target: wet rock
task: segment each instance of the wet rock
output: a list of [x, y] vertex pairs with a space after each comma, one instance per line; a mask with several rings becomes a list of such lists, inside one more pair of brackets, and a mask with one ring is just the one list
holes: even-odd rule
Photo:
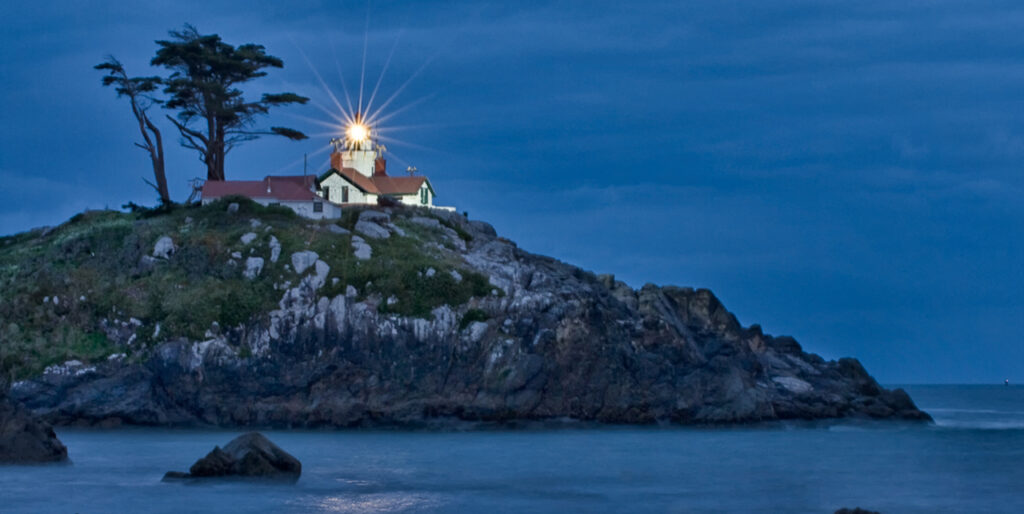
[[50, 425], [39, 419], [28, 410], [4, 397], [0, 397], [0, 464], [25, 464], [63, 462], [68, 460], [66, 447], [61, 443]]
[[233, 477], [240, 478], [270, 479], [294, 482], [298, 480], [301, 474], [301, 463], [293, 456], [282, 449], [258, 432], [250, 432], [234, 439], [223, 448], [216, 447], [208, 454], [192, 465], [188, 473], [178, 472], [168, 472], [163, 480], [223, 478]]

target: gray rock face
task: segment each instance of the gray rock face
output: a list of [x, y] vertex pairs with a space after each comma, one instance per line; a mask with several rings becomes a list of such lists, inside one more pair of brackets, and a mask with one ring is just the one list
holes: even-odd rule
[[245, 268], [243, 272], [243, 276], [248, 279], [255, 279], [261, 273], [264, 266], [264, 259], [261, 257], [248, 257], [245, 262]]
[[306, 251], [297, 252], [292, 254], [291, 259], [292, 266], [296, 273], [301, 274], [307, 269], [315, 264], [319, 258], [319, 255], [315, 252], [306, 250]]
[[493, 237], [497, 236], [496, 230], [488, 223], [478, 220], [468, 221], [469, 226], [473, 228], [474, 230], [483, 234], [487, 236]]
[[[291, 265], [304, 277], [283, 291], [278, 307], [244, 326], [228, 328], [201, 341], [173, 340], [157, 345], [148, 360], [126, 359], [92, 365], [88, 373], [49, 373], [14, 385], [10, 394], [53, 423], [101, 423], [116, 420], [133, 424], [302, 427], [419, 426], [455, 421], [482, 422], [563, 419], [615, 423], [726, 424], [788, 419], [859, 418], [928, 420], [904, 391], [883, 389], [854, 358], [829, 361], [805, 351], [793, 338], [768, 336], [756, 325], [743, 327], [709, 290], [648, 285], [636, 291], [610, 275], [601, 277], [550, 258], [531, 254], [494, 235], [491, 225], [452, 215], [442, 219], [465, 234], [465, 249], [445, 243], [443, 229], [425, 244], [442, 258], [487, 277], [496, 294], [473, 298], [461, 305], [442, 305], [422, 319], [381, 312], [388, 299], [353, 289], [321, 288], [319, 258], [314, 252], [293, 253]], [[395, 224], [409, 222], [398, 209], [390, 216]], [[354, 251], [366, 244], [360, 236], [352, 236]]]
[[245, 233], [247, 234], [242, 235], [240, 239], [243, 244], [247, 245], [254, 241], [258, 237], [256, 233], [252, 232]]
[[371, 258], [372, 254], [372, 247], [368, 244], [363, 239], [358, 236], [352, 236], [351, 245], [354, 251], [354, 256], [360, 260], [367, 260]]
[[438, 219], [420, 216], [415, 216], [410, 218], [410, 222], [426, 227], [431, 228], [439, 229], [441, 225]]
[[219, 478], [232, 477], [284, 480], [294, 482], [301, 476], [301, 463], [293, 456], [283, 450], [258, 432], [250, 432], [234, 439], [223, 448], [216, 447], [208, 454], [192, 465], [188, 473], [168, 472], [164, 480], [177, 479]]
[[389, 214], [384, 212], [368, 209], [361, 212], [357, 221], [365, 221], [378, 223], [382, 224], [391, 222], [391, 218]]
[[385, 239], [390, 237], [390, 231], [379, 224], [370, 221], [358, 220], [354, 227], [355, 231], [367, 237], [375, 239]]
[[308, 279], [307, 283], [315, 290], [323, 286], [326, 282], [327, 276], [330, 270], [329, 264], [321, 260], [317, 260], [314, 264], [314, 274]]
[[50, 424], [38, 419], [28, 410], [12, 402], [5, 397], [0, 397], [0, 464], [29, 464], [67, 461], [67, 448], [59, 441]]
[[271, 251], [270, 260], [272, 263], [276, 263], [278, 261], [281, 251], [281, 246], [279, 241], [274, 235], [270, 236], [269, 247]]
[[163, 236], [156, 241], [152, 254], [154, 258], [168, 259], [176, 250], [176, 246], [174, 244], [172, 239], [168, 236]]

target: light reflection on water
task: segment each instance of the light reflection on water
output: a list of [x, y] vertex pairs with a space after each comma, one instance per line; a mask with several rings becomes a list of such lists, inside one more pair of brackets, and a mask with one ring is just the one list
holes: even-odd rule
[[75, 464], [68, 466], [0, 467], [0, 512], [482, 512], [810, 512], [832, 512], [838, 508], [859, 506], [885, 512], [1024, 512], [1024, 429], [987, 430], [991, 423], [1018, 424], [1024, 407], [1024, 388], [914, 387], [907, 389], [926, 410], [932, 408], [936, 426], [854, 423], [826, 426], [793, 425], [721, 430], [636, 428], [465, 432], [266, 432], [269, 438], [303, 461], [303, 476], [296, 485], [220, 482], [197, 484], [163, 483], [159, 480], [167, 470], [185, 470], [215, 445], [223, 445], [238, 432], [129, 429], [110, 431], [58, 430]]
[[297, 507], [310, 507], [319, 512], [354, 513], [381, 512], [404, 512], [412, 510], [423, 510], [440, 507], [443, 503], [434, 495], [398, 493], [380, 493], [376, 494], [351, 496], [334, 496], [312, 500], [309, 504], [298, 503]]

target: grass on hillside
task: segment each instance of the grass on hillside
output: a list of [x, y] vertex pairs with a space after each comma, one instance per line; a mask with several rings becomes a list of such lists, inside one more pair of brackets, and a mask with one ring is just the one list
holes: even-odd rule
[[[297, 284], [300, 277], [288, 269], [294, 252], [313, 249], [331, 268], [321, 295], [341, 295], [349, 284], [356, 288], [360, 297], [379, 296], [381, 312], [426, 318], [438, 305], [461, 305], [473, 297], [491, 293], [486, 276], [462, 268], [459, 260], [429, 244], [443, 241], [437, 231], [395, 219], [408, 235], [379, 240], [365, 238], [373, 250], [373, 258], [363, 262], [353, 257], [350, 234], [335, 234], [323, 228], [334, 221], [315, 222], [295, 215], [289, 208], [261, 206], [244, 198], [231, 198], [205, 206], [181, 207], [165, 213], [101, 211], [88, 211], [51, 230], [28, 232], [0, 238], [0, 371], [18, 379], [37, 374], [48, 365], [74, 358], [88, 363], [122, 351], [131, 358], [144, 355], [153, 343], [182, 337], [199, 341], [215, 321], [222, 327], [233, 327], [255, 321], [277, 306], [285, 283]], [[130, 323], [133, 318], [139, 324], [133, 344], [122, 347], [108, 340], [101, 325]], [[156, 240], [170, 235], [178, 249], [169, 259], [147, 264]], [[242, 277], [247, 257], [263, 257], [265, 269], [254, 281]], [[348, 208], [338, 224], [352, 231], [359, 211]], [[282, 248], [278, 263], [270, 263], [270, 236], [276, 237]], [[258, 236], [248, 245], [241, 243], [241, 237], [250, 231]], [[236, 214], [226, 210], [230, 201], [240, 204]], [[458, 282], [451, 273], [455, 269], [463, 278]], [[398, 301], [387, 306], [390, 296]]]

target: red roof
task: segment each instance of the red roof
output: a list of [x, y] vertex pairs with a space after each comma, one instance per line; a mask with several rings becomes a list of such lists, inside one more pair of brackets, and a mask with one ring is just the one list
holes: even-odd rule
[[426, 179], [422, 176], [396, 177], [392, 177], [384, 175], [376, 175], [371, 178], [382, 194], [416, 194]]
[[206, 181], [202, 189], [202, 198], [207, 199], [214, 199], [232, 195], [239, 195], [255, 199], [262, 198], [284, 201], [299, 201], [320, 200], [320, 197], [310, 190], [315, 181], [315, 176], [267, 176], [261, 181]]
[[381, 174], [376, 174], [371, 177], [367, 177], [356, 170], [351, 168], [343, 168], [342, 170], [332, 169], [332, 171], [337, 173], [364, 192], [375, 194], [393, 195], [416, 194], [426, 180], [424, 176], [393, 177]]
[[[364, 192], [369, 193], [377, 194], [381, 193], [374, 181], [352, 168], [344, 168], [341, 170], [332, 169], [331, 171], [336, 172], [351, 183]], [[324, 176], [329, 176], [330, 172], [329, 173]]]
[[283, 180], [297, 183], [304, 186], [309, 189], [316, 185], [316, 181], [317, 177], [313, 175], [304, 175], [300, 176], [296, 175], [289, 175], [287, 176], [268, 176], [263, 180], [279, 181]]

